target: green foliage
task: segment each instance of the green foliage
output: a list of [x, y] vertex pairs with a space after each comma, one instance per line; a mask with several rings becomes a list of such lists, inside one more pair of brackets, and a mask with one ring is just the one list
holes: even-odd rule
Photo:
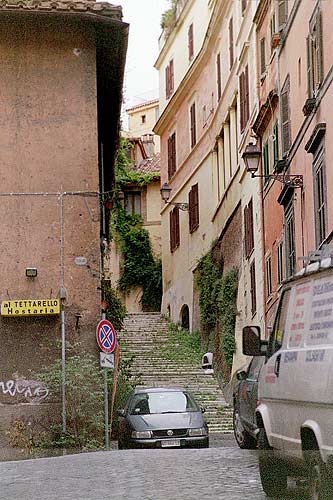
[[190, 333], [187, 329], [181, 328], [170, 322], [168, 334], [168, 341], [167, 345], [159, 347], [160, 352], [166, 359], [178, 363], [182, 366], [186, 364], [192, 365], [193, 364], [201, 365], [201, 359], [204, 352], [201, 342], [201, 337], [200, 332], [196, 331]]
[[[121, 291], [128, 292], [132, 287], [141, 286], [143, 293], [141, 299], [141, 303], [144, 310], [159, 311], [162, 297], [162, 269], [161, 260], [154, 256], [148, 231], [142, 227], [143, 222], [141, 216], [135, 214], [130, 216], [119, 203], [115, 203], [111, 218], [111, 237], [114, 237], [119, 245], [123, 256], [123, 264], [122, 275], [119, 281], [119, 287]], [[116, 191], [126, 183], [132, 184], [133, 183], [141, 185], [151, 182], [152, 178], [157, 176], [154, 174], [141, 174], [132, 170], [130, 161], [127, 153], [129, 145], [128, 141], [122, 138], [117, 157], [116, 166]]]
[[161, 22], [161, 26], [162, 30], [167, 29], [171, 31], [175, 24], [176, 20], [176, 11], [178, 0], [170, 0], [170, 8], [165, 11], [162, 15]]
[[117, 290], [111, 286], [108, 281], [103, 281], [102, 286], [103, 298], [108, 304], [108, 308], [106, 312], [106, 318], [113, 324], [114, 328], [118, 331], [122, 328], [123, 321], [127, 313], [126, 307], [125, 307]]
[[134, 184], [139, 186], [143, 186], [148, 184], [154, 180], [159, 179], [160, 175], [159, 172], [141, 172], [133, 169], [133, 163], [130, 158], [129, 154], [130, 150], [133, 146], [130, 141], [124, 138], [121, 138], [118, 150], [116, 155], [115, 164], [116, 190], [125, 186], [128, 185]]
[[222, 270], [218, 266], [214, 260], [213, 255], [213, 250], [216, 243], [213, 243], [212, 248], [207, 254], [200, 259], [197, 269], [196, 283], [199, 289], [199, 299], [201, 319], [202, 324], [207, 332], [220, 330], [219, 348], [222, 352], [224, 361], [229, 369], [232, 365], [233, 357], [235, 350], [235, 325], [237, 310], [237, 297], [238, 283], [236, 270], [232, 270], [224, 275]]

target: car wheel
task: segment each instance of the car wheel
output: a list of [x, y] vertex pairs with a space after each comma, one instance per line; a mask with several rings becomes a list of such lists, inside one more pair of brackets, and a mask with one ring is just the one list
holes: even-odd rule
[[265, 430], [264, 428], [260, 428], [258, 439], [259, 459], [259, 469], [263, 491], [269, 496], [282, 496], [287, 491], [287, 469], [276, 457], [274, 453], [274, 449], [270, 447]]
[[237, 408], [234, 408], [233, 413], [233, 424], [234, 434], [236, 441], [238, 445], [241, 449], [252, 449], [256, 448], [257, 444], [256, 439], [247, 432], [244, 428], [241, 422], [239, 412]]
[[327, 467], [322, 460], [320, 454], [319, 450], [315, 450], [311, 452], [308, 467], [309, 472], [308, 475], [308, 500], [330, 500], [332, 497], [332, 477], [329, 475]]

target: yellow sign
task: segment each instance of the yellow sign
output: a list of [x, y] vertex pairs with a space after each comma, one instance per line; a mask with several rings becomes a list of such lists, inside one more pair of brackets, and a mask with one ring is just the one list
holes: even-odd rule
[[44, 300], [18, 300], [2, 301], [1, 306], [1, 316], [32, 316], [51, 315], [55, 315], [60, 313], [60, 299], [46, 299]]

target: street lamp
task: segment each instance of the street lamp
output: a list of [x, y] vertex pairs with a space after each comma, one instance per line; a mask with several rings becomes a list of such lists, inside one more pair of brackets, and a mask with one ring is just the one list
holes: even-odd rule
[[257, 170], [258, 171], [262, 153], [255, 143], [249, 143], [246, 147], [242, 155], [246, 167], [246, 171], [251, 174], [252, 178], [258, 177], [267, 180], [273, 179], [278, 181], [285, 185], [295, 188], [299, 187], [303, 187], [303, 175], [290, 175], [285, 173], [279, 174], [280, 173], [266, 174], [256, 174]]
[[189, 207], [188, 203], [180, 202], [171, 202], [169, 201], [172, 189], [171, 188], [167, 182], [165, 182], [160, 190], [162, 200], [166, 203], [164, 204], [170, 204], [184, 211], [188, 211]]

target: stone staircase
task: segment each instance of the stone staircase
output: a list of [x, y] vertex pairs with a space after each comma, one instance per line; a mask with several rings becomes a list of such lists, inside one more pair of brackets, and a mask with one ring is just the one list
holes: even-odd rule
[[141, 385], [148, 387], [170, 386], [183, 388], [192, 392], [199, 403], [206, 408], [205, 418], [209, 426], [210, 433], [225, 433], [232, 432], [232, 409], [225, 399], [223, 393], [213, 375], [204, 373], [201, 367], [187, 359], [175, 361], [174, 356], [168, 354], [179, 346], [176, 339], [169, 334], [169, 324], [167, 320], [163, 319], [159, 313], [132, 313], [125, 318], [123, 328], [119, 334], [119, 343], [123, 357], [134, 357], [131, 366], [131, 371], [133, 375], [140, 378]]

